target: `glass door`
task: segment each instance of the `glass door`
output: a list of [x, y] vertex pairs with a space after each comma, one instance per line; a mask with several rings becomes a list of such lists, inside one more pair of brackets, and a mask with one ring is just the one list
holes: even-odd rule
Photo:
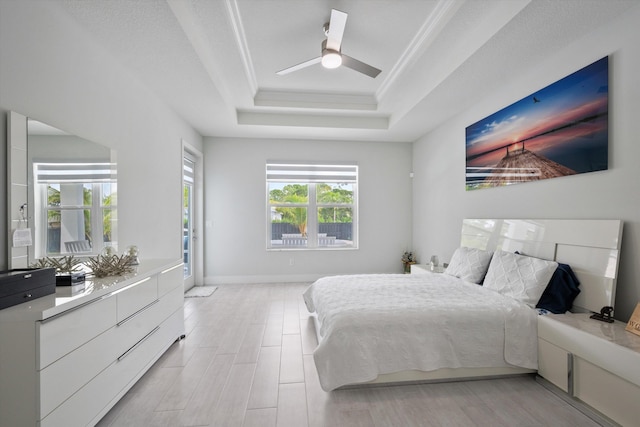
[[195, 237], [194, 220], [194, 208], [195, 162], [189, 156], [185, 156], [183, 160], [183, 229], [183, 234], [182, 238], [183, 250], [185, 289], [188, 289], [195, 285], [194, 272], [194, 264], [193, 260], [194, 256], [194, 241]]

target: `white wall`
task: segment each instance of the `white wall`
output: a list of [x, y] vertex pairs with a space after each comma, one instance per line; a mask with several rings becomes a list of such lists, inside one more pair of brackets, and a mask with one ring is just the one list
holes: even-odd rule
[[[181, 138], [198, 147], [202, 148], [202, 138], [140, 82], [136, 80], [106, 52], [97, 45], [68, 15], [52, 2], [0, 1], [0, 146], [0, 162], [6, 163], [6, 111], [13, 110], [117, 150], [119, 189], [119, 236], [120, 250], [133, 243], [139, 246], [141, 258], [181, 258], [181, 156]], [[0, 239], [7, 240], [5, 202], [0, 210]], [[6, 201], [6, 176], [0, 177], [1, 199]], [[6, 250], [3, 244], [0, 250], [0, 268], [6, 268]]]
[[[413, 159], [415, 174], [413, 193], [414, 219], [413, 241], [419, 255], [439, 254], [442, 260], [448, 260], [459, 243], [462, 218], [583, 218], [624, 220], [624, 228], [615, 315], [620, 320], [627, 321], [640, 298], [640, 205], [640, 178], [639, 174], [640, 146], [637, 139], [640, 134], [640, 88], [637, 75], [640, 68], [640, 32], [636, 29], [640, 18], [640, 6], [611, 25], [597, 29], [560, 52], [550, 52], [548, 58], [526, 74], [515, 76], [509, 81], [502, 82], [501, 89], [472, 108], [450, 120], [414, 144]], [[593, 62], [609, 54], [610, 79], [609, 92], [609, 170], [506, 187], [466, 192], [464, 180], [465, 164], [465, 127]]]
[[[335, 274], [401, 272], [402, 266], [400, 259], [403, 251], [410, 247], [411, 235], [411, 144], [405, 143], [236, 139], [206, 138], [204, 145], [205, 213], [205, 283], [224, 283], [282, 281], [308, 281], [324, 275]], [[329, 160], [356, 161], [359, 166], [359, 249], [332, 251], [266, 251], [267, 231], [265, 165], [267, 160]]]

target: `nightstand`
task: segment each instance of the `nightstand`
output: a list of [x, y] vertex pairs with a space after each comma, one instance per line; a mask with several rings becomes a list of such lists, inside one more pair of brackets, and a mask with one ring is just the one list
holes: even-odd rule
[[445, 271], [445, 268], [441, 266], [435, 267], [436, 268], [432, 271], [430, 265], [426, 264], [412, 264], [411, 267], [411, 274], [426, 274], [427, 272], [434, 273], [441, 273]]
[[566, 393], [569, 398], [585, 404], [610, 420], [625, 426], [637, 425], [640, 415], [640, 337], [625, 330], [626, 323], [621, 322], [607, 323], [588, 318], [589, 314], [568, 314], [538, 316], [538, 371], [539, 375]]

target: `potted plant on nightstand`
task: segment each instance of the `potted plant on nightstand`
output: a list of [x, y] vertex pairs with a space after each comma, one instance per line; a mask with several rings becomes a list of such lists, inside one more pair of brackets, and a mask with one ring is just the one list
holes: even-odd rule
[[411, 272], [411, 265], [417, 263], [417, 260], [415, 256], [412, 252], [406, 251], [403, 254], [401, 259], [403, 264], [403, 270], [405, 274], [407, 274]]

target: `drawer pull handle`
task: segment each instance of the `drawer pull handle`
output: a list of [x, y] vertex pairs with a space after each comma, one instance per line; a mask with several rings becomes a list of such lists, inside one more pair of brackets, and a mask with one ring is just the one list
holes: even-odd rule
[[156, 326], [156, 327], [141, 339], [124, 353], [116, 359], [119, 361], [121, 361], [125, 358], [133, 351], [138, 347], [152, 335], [160, 329], [160, 326]]
[[32, 294], [28, 293], [24, 295], [24, 298], [31, 298], [32, 296]]
[[116, 324], [118, 326], [120, 326], [148, 309], [160, 301], [157, 299], [152, 302], [129, 316]]
[[183, 263], [179, 263], [181, 264], [175, 266], [162, 271], [161, 272], [160, 274], [164, 274], [168, 272], [178, 268], [183, 267]]
[[76, 306], [47, 318], [39, 321], [42, 325], [61, 316], [66, 315], [74, 311], [78, 310], [91, 304], [97, 303], [110, 297], [114, 294], [112, 293], [104, 295], [97, 298], [87, 301]]
[[146, 277], [146, 278], [129, 285], [119, 289], [112, 292], [112, 295], [116, 295], [116, 294], [120, 293], [146, 282], [152, 278], [150, 277]]

